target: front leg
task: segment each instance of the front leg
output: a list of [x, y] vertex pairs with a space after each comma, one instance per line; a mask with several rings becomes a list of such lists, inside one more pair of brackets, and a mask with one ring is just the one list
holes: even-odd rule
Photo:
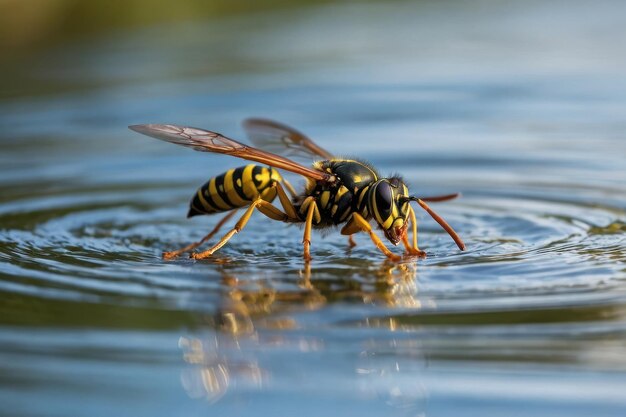
[[407, 235], [402, 238], [402, 241], [405, 247], [405, 250], [406, 254], [413, 256], [425, 257], [427, 256], [426, 252], [418, 249], [410, 245]]
[[373, 231], [371, 226], [359, 213], [355, 212], [352, 215], [352, 220], [342, 229], [342, 233], [344, 233], [344, 230], [349, 230], [348, 225], [351, 225], [351, 227], [356, 227], [360, 230], [368, 233], [372, 241], [378, 249], [386, 255], [389, 259], [393, 261], [397, 261], [401, 260], [401, 257], [392, 253], [378, 237]]
[[318, 208], [317, 203], [314, 197], [307, 197], [304, 201], [302, 207], [306, 210], [307, 216], [306, 214], [304, 234], [302, 243], [304, 248], [303, 251], [303, 255], [304, 261], [308, 263], [312, 259], [310, 253], [311, 234], [311, 230], [314, 218], [314, 216], [318, 223], [321, 219], [320, 213]]
[[412, 246], [409, 242], [407, 234], [404, 235], [402, 239], [407, 254], [422, 257], [426, 257], [426, 252], [419, 249], [417, 243], [417, 223], [416, 216], [412, 208], [409, 205], [409, 216], [412, 228], [413, 242]]

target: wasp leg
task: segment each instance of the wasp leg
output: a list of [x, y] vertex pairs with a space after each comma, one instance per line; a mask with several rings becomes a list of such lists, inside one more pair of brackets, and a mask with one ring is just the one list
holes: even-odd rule
[[406, 233], [402, 239], [407, 254], [416, 256], [425, 257], [426, 253], [418, 248], [417, 241], [417, 223], [416, 216], [411, 206], [408, 211], [411, 224], [412, 228], [412, 236], [413, 238], [412, 247], [409, 242]]
[[[281, 183], [277, 182], [273, 184], [276, 188], [278, 197], [281, 204], [285, 212], [290, 218], [295, 220], [300, 218], [299, 217], [295, 208], [286, 193]], [[283, 180], [289, 191], [291, 193], [293, 189], [289, 183]]]
[[406, 254], [414, 256], [425, 257], [426, 257], [426, 252], [415, 248], [411, 246], [406, 236], [405, 235], [402, 239], [404, 245], [406, 250]]
[[163, 259], [172, 259], [177, 257], [181, 254], [192, 250], [201, 245], [207, 241], [216, 234], [227, 221], [234, 216], [238, 209], [234, 209], [221, 219], [211, 231], [204, 237], [200, 241], [192, 243], [180, 249], [172, 251], [167, 251], [162, 254]]
[[282, 182], [287, 190], [291, 196], [293, 198], [297, 197], [297, 194], [294, 188], [291, 184], [290, 182], [283, 178], [282, 181]]
[[370, 236], [371, 239], [377, 248], [382, 252], [390, 259], [394, 261], [400, 261], [401, 257], [392, 253], [376, 235], [373, 231], [371, 225], [358, 213], [354, 212], [352, 215], [352, 219], [357, 227], [362, 231], [367, 232]]
[[349, 235], [348, 240], [349, 249], [355, 247], [357, 245], [355, 241], [354, 240], [353, 235]]
[[304, 247], [303, 254], [304, 262], [308, 262], [312, 259], [310, 254], [311, 232], [314, 216], [317, 223], [321, 222], [321, 218], [317, 204], [314, 197], [307, 197], [304, 201], [302, 206], [307, 210], [303, 240], [302, 242]]
[[418, 241], [417, 232], [417, 221], [415, 213], [411, 206], [409, 204], [409, 212], [410, 220], [412, 224], [413, 247], [415, 250], [420, 249], [418, 248], [417, 239]]
[[259, 198], [250, 205], [242, 216], [231, 230], [221, 238], [219, 242], [209, 249], [200, 253], [192, 253], [191, 257], [195, 259], [203, 259], [209, 257], [227, 243], [232, 237], [243, 229], [256, 209], [268, 217], [277, 221], [290, 222], [295, 222], [300, 220], [298, 219], [292, 218], [273, 205]]

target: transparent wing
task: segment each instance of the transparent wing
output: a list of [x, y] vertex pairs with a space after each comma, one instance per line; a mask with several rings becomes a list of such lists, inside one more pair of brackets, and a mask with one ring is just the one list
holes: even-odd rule
[[295, 129], [281, 123], [270, 120], [257, 118], [250, 118], [243, 121], [243, 126], [251, 142], [260, 147], [269, 151], [294, 156], [320, 157], [324, 159], [330, 159], [333, 157], [331, 153], [323, 149], [302, 133]]
[[133, 130], [151, 137], [194, 149], [203, 152], [222, 153], [244, 159], [258, 162], [299, 174], [320, 181], [331, 181], [333, 176], [301, 165], [284, 157], [248, 146], [226, 137], [218, 133], [201, 129], [174, 125], [152, 124], [128, 126]]

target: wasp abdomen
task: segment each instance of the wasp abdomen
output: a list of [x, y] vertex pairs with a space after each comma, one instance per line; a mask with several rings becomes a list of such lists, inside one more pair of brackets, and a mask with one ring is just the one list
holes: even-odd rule
[[197, 190], [190, 203], [190, 207], [187, 217], [204, 214], [210, 214], [224, 212], [249, 205], [260, 196], [264, 200], [271, 202], [276, 196], [276, 190], [273, 184], [282, 179], [277, 171], [273, 168], [252, 164], [232, 169], [220, 175], [212, 178]]

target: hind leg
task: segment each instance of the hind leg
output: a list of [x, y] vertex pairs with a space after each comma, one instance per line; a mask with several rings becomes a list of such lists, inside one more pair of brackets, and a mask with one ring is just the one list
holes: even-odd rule
[[227, 233], [211, 248], [201, 253], [192, 253], [191, 257], [195, 259], [203, 259], [209, 257], [227, 243], [233, 236], [241, 231], [247, 224], [255, 209], [257, 209], [266, 216], [274, 220], [285, 222], [293, 222], [300, 221], [299, 219], [291, 217], [270, 203], [258, 197], [247, 209], [232, 229]]
[[163, 259], [172, 259], [177, 257], [181, 254], [193, 250], [207, 241], [217, 233], [230, 218], [232, 218], [237, 211], [237, 208], [228, 213], [222, 218], [210, 232], [199, 241], [190, 244], [184, 247], [177, 250], [171, 251], [167, 251], [162, 254]]

